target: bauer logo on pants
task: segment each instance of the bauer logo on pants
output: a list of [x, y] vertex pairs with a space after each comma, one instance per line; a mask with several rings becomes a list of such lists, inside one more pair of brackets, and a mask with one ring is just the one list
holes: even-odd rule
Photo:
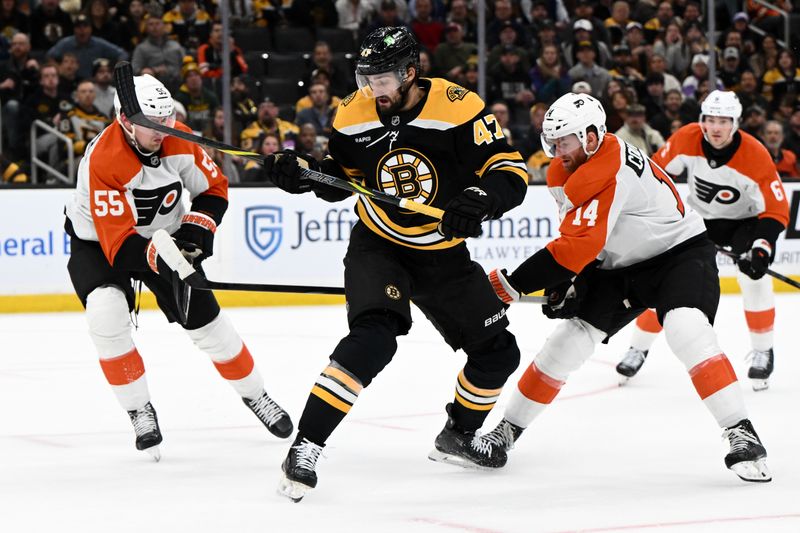
[[262, 260], [266, 260], [276, 252], [280, 246], [283, 234], [282, 223], [282, 208], [274, 206], [254, 206], [245, 209], [245, 233], [247, 246], [254, 254]]

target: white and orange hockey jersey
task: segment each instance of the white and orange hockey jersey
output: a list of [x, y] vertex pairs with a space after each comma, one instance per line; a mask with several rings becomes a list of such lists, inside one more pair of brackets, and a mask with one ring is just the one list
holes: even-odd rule
[[703, 149], [703, 133], [699, 123], [692, 123], [682, 127], [671, 136], [663, 147], [654, 155], [653, 160], [670, 174], [676, 176], [686, 171], [690, 194], [687, 201], [704, 219], [729, 219], [736, 220], [754, 217], [762, 218], [767, 217], [775, 219], [786, 227], [789, 217], [788, 201], [775, 165], [766, 148], [750, 134], [740, 130], [734, 144], [721, 151], [725, 155], [718, 159], [709, 159]]
[[545, 246], [557, 263], [573, 273], [577, 273], [597, 258], [599, 269], [619, 269], [650, 259], [705, 231], [705, 226], [700, 216], [683, 203], [670, 177], [639, 149], [622, 141], [612, 134], [606, 134], [599, 150], [573, 173], [567, 172], [560, 158], [553, 159], [547, 173], [547, 184], [559, 207], [560, 225], [560, 236]]
[[[172, 233], [178, 229], [187, 208], [183, 200], [185, 190], [193, 202], [200, 196], [210, 199], [210, 203], [223, 206], [217, 218], [221, 218], [227, 203], [228, 179], [210, 157], [200, 146], [172, 136], [166, 137], [158, 154], [148, 158], [140, 155], [126, 141], [122, 127], [116, 121], [99, 134], [87, 147], [85, 156], [79, 166], [75, 193], [66, 206], [66, 214], [72, 223], [76, 236], [80, 239], [99, 242], [110, 264], [114, 265], [114, 259], [125, 240], [133, 234], [149, 239], [158, 228]], [[176, 123], [175, 128], [191, 132], [184, 124]]]

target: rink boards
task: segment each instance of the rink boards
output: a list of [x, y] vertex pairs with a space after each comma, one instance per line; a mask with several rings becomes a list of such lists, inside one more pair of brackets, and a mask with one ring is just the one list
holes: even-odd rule
[[[351, 228], [357, 218], [354, 212], [355, 198], [332, 204], [318, 200], [312, 195], [288, 195], [276, 188], [247, 188], [230, 189], [230, 207], [216, 235], [214, 256], [203, 263], [208, 277], [213, 280], [262, 283], [342, 286], [344, 257]], [[66, 267], [69, 256], [69, 238], [63, 230], [63, 206], [73, 191], [68, 189], [11, 189], [0, 194], [0, 210], [3, 214], [0, 237], [0, 312], [75, 310], [81, 306], [73, 294]], [[499, 267], [513, 269], [558, 234], [557, 207], [544, 186], [529, 187], [524, 203], [499, 220], [485, 223], [483, 236], [468, 242], [473, 258], [488, 269]], [[772, 269], [800, 280], [800, 232], [797, 217], [800, 200], [800, 184], [786, 183], [791, 208], [789, 229], [779, 238], [777, 257]], [[223, 305], [267, 305], [312, 304], [342, 302], [340, 297], [252, 293], [218, 293]], [[723, 292], [738, 292], [734, 267], [728, 259], [718, 257]], [[776, 290], [795, 290], [778, 281]], [[149, 307], [153, 302], [147, 297], [142, 306]], [[685, 194], [685, 185], [678, 185], [680, 191]]]

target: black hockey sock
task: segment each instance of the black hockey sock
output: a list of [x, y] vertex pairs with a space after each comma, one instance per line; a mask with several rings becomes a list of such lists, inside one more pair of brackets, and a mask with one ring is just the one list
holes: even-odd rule
[[333, 361], [319, 376], [310, 394], [299, 423], [298, 440], [305, 438], [319, 445], [324, 445], [327, 439], [347, 414], [363, 388], [359, 379]]

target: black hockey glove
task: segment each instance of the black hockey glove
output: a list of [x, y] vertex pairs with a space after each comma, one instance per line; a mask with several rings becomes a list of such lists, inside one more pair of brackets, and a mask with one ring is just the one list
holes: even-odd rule
[[176, 244], [186, 259], [191, 263], [197, 264], [203, 260], [213, 255], [213, 247], [214, 237], [217, 227], [213, 218], [204, 213], [196, 211], [192, 211], [183, 216], [181, 226], [172, 236]]
[[[145, 251], [147, 263], [151, 270], [167, 281], [170, 285], [173, 292], [175, 316], [173, 318], [183, 325], [187, 324], [191, 295], [191, 288], [181, 276], [181, 272], [184, 277], [197, 276], [197, 272], [191, 265], [191, 260], [185, 257], [184, 252], [177, 246], [177, 242], [173, 242], [163, 231], [166, 238], [161, 242], [156, 234], [148, 243]], [[167, 313], [169, 317], [173, 313]]]
[[738, 261], [738, 266], [740, 271], [752, 279], [757, 280], [764, 276], [769, 266], [772, 252], [772, 247], [766, 239], [758, 239], [753, 242], [750, 250], [741, 256]]
[[282, 190], [292, 194], [300, 194], [312, 190], [313, 181], [301, 177], [301, 168], [309, 168], [312, 170], [319, 171], [319, 164], [315, 159], [309, 156], [303, 156], [291, 150], [287, 150], [277, 154], [270, 155], [265, 158], [262, 172], [264, 176]]
[[482, 232], [481, 223], [490, 217], [497, 209], [496, 202], [492, 196], [479, 187], [469, 187], [451, 200], [445, 207], [443, 216], [438, 228], [439, 232], [448, 240], [458, 238], [479, 237]]
[[583, 300], [588, 290], [588, 278], [595, 269], [597, 263], [592, 263], [588, 265], [573, 279], [565, 281], [545, 290], [545, 295], [549, 302], [541, 307], [543, 312], [549, 319], [569, 319], [576, 316], [581, 306]]

